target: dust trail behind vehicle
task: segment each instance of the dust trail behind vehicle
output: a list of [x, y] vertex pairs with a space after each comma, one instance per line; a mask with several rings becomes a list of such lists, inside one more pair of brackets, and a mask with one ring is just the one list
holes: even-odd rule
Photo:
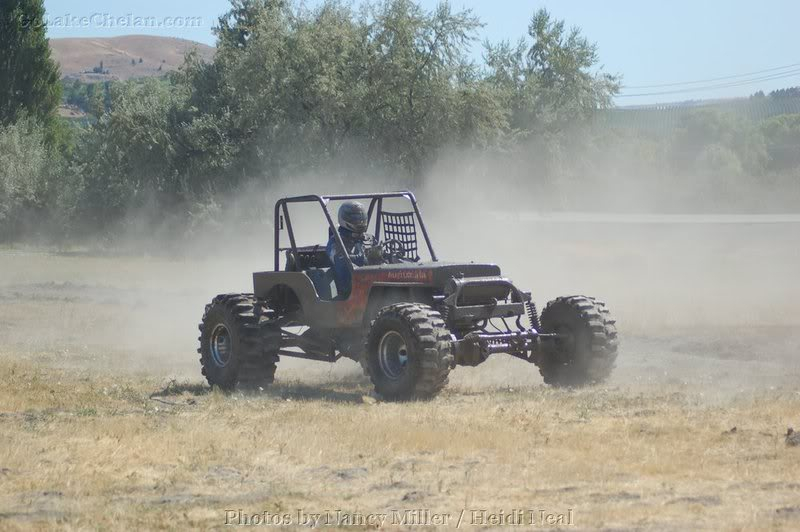
[[[433, 242], [441, 259], [497, 262], [518, 285], [530, 289], [540, 307], [549, 299], [564, 293], [594, 293], [606, 301], [618, 319], [622, 346], [617, 369], [609, 385], [688, 383], [724, 391], [790, 385], [800, 376], [800, 318], [796, 307], [800, 299], [798, 235], [800, 227], [793, 218], [757, 224], [751, 217], [725, 218], [726, 223], [665, 217], [659, 220], [580, 215], [543, 215], [510, 209], [499, 216], [494, 209], [459, 206], [457, 213], [444, 198], [422, 193], [420, 200]], [[205, 304], [217, 293], [251, 291], [251, 273], [272, 267], [271, 235], [260, 232], [206, 246], [183, 259], [12, 253], [0, 254], [2, 312], [0, 322], [8, 350], [52, 363], [110, 371], [130, 371], [200, 380], [197, 359], [197, 324]], [[541, 385], [541, 380], [533, 365], [499, 356], [477, 370], [458, 368], [450, 378], [455, 390]], [[348, 360], [332, 365], [282, 359], [276, 378], [307, 383], [359, 378], [360, 369]]]

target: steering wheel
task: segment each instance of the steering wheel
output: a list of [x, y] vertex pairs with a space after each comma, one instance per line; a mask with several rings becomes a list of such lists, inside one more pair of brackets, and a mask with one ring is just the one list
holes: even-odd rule
[[385, 240], [382, 244], [384, 250], [384, 254], [389, 258], [394, 257], [401, 259], [405, 257], [405, 247], [400, 241], [395, 238]]
[[389, 264], [397, 264], [403, 262], [412, 262], [405, 257], [406, 253], [406, 249], [402, 242], [394, 238], [376, 244], [367, 252], [367, 260], [370, 265]]

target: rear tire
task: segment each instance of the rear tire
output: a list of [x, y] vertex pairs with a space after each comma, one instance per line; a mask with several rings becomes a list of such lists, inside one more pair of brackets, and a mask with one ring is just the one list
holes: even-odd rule
[[207, 305], [200, 326], [199, 349], [202, 372], [211, 386], [217, 386], [226, 391], [232, 390], [237, 384], [246, 388], [255, 388], [271, 384], [274, 380], [281, 339], [281, 329], [270, 323], [270, 311], [256, 313], [257, 300], [250, 294], [231, 294], [216, 296], [211, 304]]
[[562, 387], [575, 387], [604, 382], [613, 371], [617, 357], [618, 345], [616, 325], [604, 303], [593, 298], [582, 296], [559, 297], [547, 305], [541, 316], [542, 333], [567, 333], [568, 338], [556, 340], [543, 340], [542, 351], [538, 366], [545, 383]]
[[367, 337], [364, 364], [377, 393], [387, 400], [429, 399], [435, 396], [446, 386], [453, 359], [451, 348], [451, 337], [439, 313], [427, 305], [405, 303], [393, 305], [383, 308], [372, 323]]

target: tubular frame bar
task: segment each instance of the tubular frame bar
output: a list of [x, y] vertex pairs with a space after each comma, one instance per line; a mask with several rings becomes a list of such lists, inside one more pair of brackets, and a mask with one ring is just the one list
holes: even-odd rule
[[295, 203], [319, 203], [333, 233], [336, 244], [340, 253], [345, 256], [348, 267], [352, 272], [355, 268], [345, 250], [344, 244], [327, 207], [330, 201], [364, 200], [371, 199], [370, 212], [374, 209], [376, 200], [378, 200], [378, 217], [383, 207], [383, 199], [390, 198], [407, 198], [411, 203], [433, 262], [439, 262], [434, 250], [414, 194], [409, 191], [397, 191], [399, 192], [344, 195], [309, 195], [292, 197], [280, 199], [275, 206], [274, 233], [274, 267], [276, 272], [280, 270], [280, 224], [281, 210], [284, 215], [292, 251], [296, 251], [296, 244], [288, 210], [288, 204]]

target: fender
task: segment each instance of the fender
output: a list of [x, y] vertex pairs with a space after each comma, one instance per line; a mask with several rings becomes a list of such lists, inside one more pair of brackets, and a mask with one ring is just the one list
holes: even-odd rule
[[353, 328], [362, 326], [371, 291], [374, 286], [390, 287], [395, 286], [404, 288], [415, 287], [429, 287], [433, 285], [433, 269], [413, 265], [408, 267], [374, 268], [367, 267], [354, 269], [351, 294], [347, 300], [321, 301], [310, 278], [302, 272], [258, 272], [253, 274], [254, 294], [259, 299], [266, 299], [271, 290], [278, 286], [285, 286], [294, 291], [301, 303], [305, 321], [319, 327], [334, 328], [338, 327]]
[[411, 268], [407, 269], [388, 269], [368, 271], [362, 270], [354, 272], [352, 291], [348, 300], [343, 302], [342, 313], [340, 324], [348, 323], [358, 327], [364, 323], [373, 292], [375, 288], [390, 288], [395, 287], [407, 293], [412, 291], [416, 288], [429, 288], [433, 286], [433, 273], [431, 269]]

